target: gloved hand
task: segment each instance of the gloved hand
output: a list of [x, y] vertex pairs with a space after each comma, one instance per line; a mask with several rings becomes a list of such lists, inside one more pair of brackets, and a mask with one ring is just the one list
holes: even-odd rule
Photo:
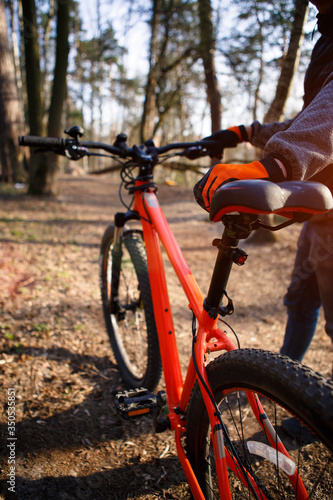
[[224, 130], [219, 131], [214, 133], [210, 136], [203, 138], [202, 142], [207, 144], [207, 148], [209, 151], [209, 156], [212, 158], [222, 158], [223, 151], [225, 148], [229, 148], [236, 147], [240, 142], [249, 141], [245, 126], [241, 125], [242, 126], [237, 126]]
[[279, 165], [273, 157], [268, 156], [260, 161], [254, 161], [248, 164], [218, 164], [212, 167], [199, 182], [195, 185], [193, 190], [196, 200], [201, 207], [209, 211], [212, 198], [216, 190], [224, 184], [231, 181], [243, 179], [265, 179], [274, 182], [281, 182], [286, 180], [284, 175]]

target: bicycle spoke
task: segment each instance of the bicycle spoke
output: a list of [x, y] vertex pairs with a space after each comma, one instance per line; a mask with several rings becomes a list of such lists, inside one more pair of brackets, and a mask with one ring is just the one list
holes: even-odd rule
[[[324, 407], [330, 397], [330, 385], [323, 380], [323, 384], [318, 386], [316, 375], [310, 375], [308, 368], [293, 364], [282, 357], [262, 351], [258, 353], [254, 350], [240, 349], [221, 356], [210, 363], [207, 368], [207, 373], [225, 429], [225, 445], [229, 476], [230, 491], [233, 499], [238, 500], [257, 498], [261, 500], [287, 500], [291, 499], [304, 500], [331, 500], [333, 496], [333, 469], [332, 452], [319, 438], [307, 429], [312, 427], [308, 421], [306, 427], [301, 423], [302, 419], [308, 419], [305, 413], [296, 418], [298, 408], [310, 404], [315, 405], [320, 397], [320, 408]], [[198, 388], [192, 395], [188, 413], [187, 447], [190, 460], [205, 491], [205, 497], [210, 500], [220, 497], [215, 469], [214, 452], [210, 439], [206, 440], [206, 450], [201, 450], [200, 443], [203, 435], [210, 436], [210, 429], [208, 416]], [[296, 378], [286, 378], [293, 382], [286, 392], [286, 381], [281, 380], [282, 368], [291, 372], [299, 370]], [[330, 426], [330, 411], [316, 413], [316, 419], [322, 418], [323, 426]], [[318, 397], [311, 400], [304, 394], [303, 388], [306, 384]], [[275, 390], [287, 398], [288, 403], [281, 403], [280, 398], [273, 394]], [[258, 366], [262, 368], [263, 376], [258, 378]], [[295, 404], [295, 409], [289, 411], [288, 406]]]

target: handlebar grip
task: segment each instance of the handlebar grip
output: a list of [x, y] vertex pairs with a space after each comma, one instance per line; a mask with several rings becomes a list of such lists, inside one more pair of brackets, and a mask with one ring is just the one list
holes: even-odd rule
[[47, 137], [33, 136], [20, 136], [19, 139], [19, 145], [21, 146], [44, 147], [60, 147], [65, 145], [65, 140], [60, 138]]

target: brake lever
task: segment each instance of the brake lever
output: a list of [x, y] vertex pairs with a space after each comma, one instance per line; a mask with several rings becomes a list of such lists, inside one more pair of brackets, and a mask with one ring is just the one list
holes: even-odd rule
[[66, 147], [52, 148], [40, 148], [35, 150], [35, 154], [48, 152], [59, 155], [65, 156], [72, 161], [77, 161], [81, 159], [85, 156], [90, 156], [91, 154], [88, 149], [74, 144], [66, 144]]
[[204, 156], [206, 156], [209, 154], [208, 151], [201, 146], [194, 146], [187, 149], [181, 153], [181, 156], [185, 156], [187, 158], [191, 160], [194, 160]]
[[79, 146], [75, 144], [67, 144], [64, 150], [65, 156], [71, 160], [72, 161], [77, 161], [81, 159], [85, 156], [89, 155], [88, 149], [84, 147]]
[[206, 154], [210, 156], [212, 158], [216, 158], [220, 160], [223, 158], [223, 151], [219, 154], [212, 153], [211, 150], [213, 148], [215, 149], [218, 144], [216, 140], [208, 139], [203, 139], [201, 142], [203, 147], [205, 148], [207, 152]]

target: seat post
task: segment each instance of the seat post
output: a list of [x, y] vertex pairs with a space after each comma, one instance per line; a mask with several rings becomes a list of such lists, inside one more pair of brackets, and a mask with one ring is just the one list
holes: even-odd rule
[[[238, 214], [236, 215], [228, 215], [223, 218], [224, 229], [223, 234], [221, 239], [215, 239], [212, 244], [218, 248], [218, 252], [207, 296], [204, 303], [204, 307], [211, 317], [217, 317], [221, 312], [221, 305], [223, 297], [226, 293], [226, 289], [233, 262], [241, 266], [246, 262], [247, 255], [242, 249], [238, 248], [239, 240], [247, 238], [256, 227], [258, 216], [253, 214]], [[232, 309], [224, 308], [226, 314], [231, 314], [233, 307]]]
[[219, 308], [226, 290], [226, 288], [229, 278], [233, 262], [233, 252], [238, 248], [238, 240], [230, 237], [225, 234], [227, 230], [225, 230], [221, 240], [214, 240], [213, 245], [218, 247], [218, 253], [215, 264], [206, 300], [205, 299], [204, 307], [211, 317], [217, 317]]

